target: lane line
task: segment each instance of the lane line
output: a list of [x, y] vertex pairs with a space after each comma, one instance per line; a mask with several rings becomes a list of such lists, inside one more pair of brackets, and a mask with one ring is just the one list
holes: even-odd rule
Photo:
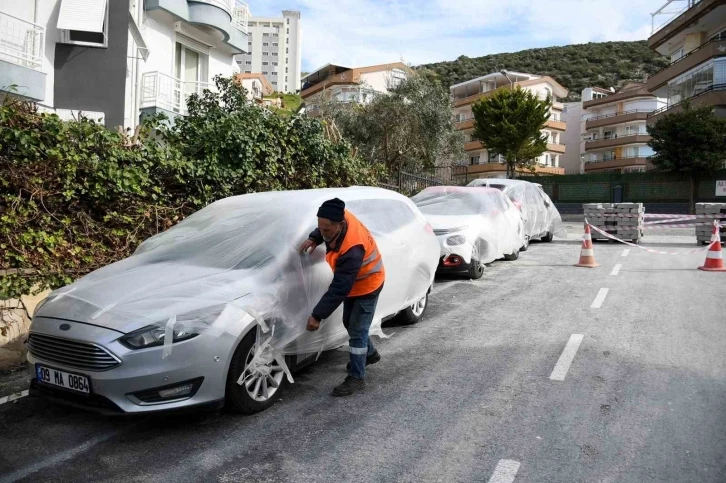
[[601, 288], [598, 293], [595, 299], [591, 305], [590, 307], [593, 308], [600, 308], [606, 297], [608, 293], [609, 289], [607, 288]]
[[568, 342], [556, 364], [549, 378], [555, 381], [564, 381], [567, 374], [581, 343], [583, 339], [584, 335], [580, 334], [572, 334]]
[[118, 434], [115, 432], [104, 435], [98, 436], [74, 448], [62, 452], [50, 457], [46, 458], [41, 462], [27, 466], [7, 475], [0, 477], [0, 483], [14, 483], [48, 467], [55, 466], [69, 460], [103, 442]]
[[616, 264], [613, 269], [610, 275], [617, 276], [619, 272], [622, 267], [622, 264]]
[[491, 478], [490, 478], [488, 483], [512, 483], [514, 480], [520, 466], [518, 461], [501, 459], [498, 463]]
[[624, 249], [623, 254], [622, 252], [622, 257], [627, 257], [629, 255], [630, 251], [630, 249]]
[[20, 398], [28, 396], [28, 390], [25, 390], [20, 392], [11, 394], [7, 396], [1, 397], [0, 398], [0, 405], [1, 405], [20, 399]]

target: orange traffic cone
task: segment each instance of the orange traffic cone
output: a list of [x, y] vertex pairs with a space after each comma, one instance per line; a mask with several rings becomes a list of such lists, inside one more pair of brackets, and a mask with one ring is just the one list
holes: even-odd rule
[[699, 267], [699, 270], [708, 271], [726, 271], [723, 261], [718, 221], [714, 221], [714, 226], [711, 239], [711, 245], [707, 253], [707, 254], [704, 266]]
[[594, 254], [591, 232], [589, 224], [586, 221], [584, 228], [585, 231], [579, 261], [575, 266], [578, 267], [594, 268], [600, 265], [595, 261]]

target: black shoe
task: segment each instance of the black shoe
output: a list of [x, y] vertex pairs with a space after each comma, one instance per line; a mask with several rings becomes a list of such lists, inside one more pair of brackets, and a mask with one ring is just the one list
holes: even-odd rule
[[347, 376], [342, 384], [339, 385], [334, 388], [332, 395], [338, 397], [343, 397], [351, 395], [357, 391], [365, 387], [365, 381], [362, 379], [356, 379], [351, 376]]
[[[378, 351], [374, 349], [374, 353], [371, 356], [366, 358], [366, 366], [374, 364], [380, 361], [381, 357]], [[350, 372], [351, 365], [349, 361], [346, 366], [346, 370]]]

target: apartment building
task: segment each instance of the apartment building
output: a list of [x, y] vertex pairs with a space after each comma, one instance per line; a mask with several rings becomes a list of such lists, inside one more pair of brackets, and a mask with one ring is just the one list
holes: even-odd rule
[[580, 130], [582, 134], [580, 151], [585, 173], [613, 171], [622, 172], [645, 171], [647, 166], [647, 158], [654, 153], [647, 144], [651, 139], [646, 130], [646, 123], [648, 116], [665, 106], [665, 100], [657, 97], [649, 91], [644, 83], [630, 82], [618, 90], [607, 90], [595, 87], [587, 88], [582, 92], [582, 109]]
[[138, 123], [141, 113], [164, 112], [172, 116], [186, 114], [186, 97], [210, 86], [214, 75], [232, 76], [236, 69], [234, 55], [245, 51], [248, 46], [245, 20], [249, 13], [246, 4], [233, 0], [48, 0], [38, 2], [20, 2], [16, 0], [0, 0], [0, 94], [17, 96], [35, 101], [43, 109], [55, 112], [65, 119], [83, 113], [90, 118], [103, 119], [108, 127], [123, 125], [132, 128]]
[[561, 140], [565, 145], [565, 154], [560, 157], [560, 165], [564, 170], [565, 174], [584, 174], [584, 160], [581, 156], [581, 150], [582, 136], [581, 132], [582, 112], [582, 101], [575, 102], [567, 102], [563, 104], [563, 111], [561, 116], [561, 120], [566, 123], [567, 129], [561, 136]]
[[649, 48], [671, 59], [670, 65], [647, 78], [647, 89], [657, 97], [666, 100], [666, 104], [649, 115], [647, 121], [651, 124], [664, 116], [681, 110], [683, 101], [689, 100], [694, 106], [712, 106], [718, 116], [726, 116], [726, 0], [667, 0], [653, 15], [653, 30], [648, 40]]
[[301, 67], [301, 34], [300, 11], [282, 11], [282, 17], [251, 17], [248, 23], [249, 35], [247, 54], [237, 56], [236, 61], [242, 73], [262, 73], [271, 83], [276, 92], [296, 93], [300, 87]]
[[270, 82], [261, 73], [241, 73], [235, 75], [236, 80], [246, 89], [248, 99], [252, 100], [260, 104], [264, 104], [264, 97], [271, 95], [274, 91], [274, 89]]
[[319, 114], [321, 106], [326, 102], [333, 101], [351, 103], [367, 103], [378, 93], [384, 93], [397, 83], [406, 78], [410, 70], [408, 66], [400, 62], [372, 66], [352, 68], [339, 65], [327, 64], [302, 78], [301, 95], [305, 103], [305, 108], [307, 113], [314, 116]]
[[493, 73], [455, 85], [450, 88], [454, 109], [456, 128], [464, 133], [465, 139], [464, 148], [467, 154], [466, 169], [458, 169], [455, 176], [462, 176], [462, 172], [469, 178], [506, 178], [506, 163], [501, 155], [488, 151], [482, 143], [473, 138], [473, 119], [472, 104], [500, 89], [507, 89], [518, 86], [533, 93], [542, 99], [552, 97], [553, 103], [550, 113], [550, 118], [542, 132], [548, 136], [547, 151], [536, 160], [535, 172], [542, 174], [564, 174], [564, 170], [560, 165], [560, 160], [566, 151], [562, 136], [566, 131], [568, 125], [561, 119], [564, 106], [558, 99], [568, 96], [568, 90], [550, 77], [524, 73], [502, 71], [498, 73]]

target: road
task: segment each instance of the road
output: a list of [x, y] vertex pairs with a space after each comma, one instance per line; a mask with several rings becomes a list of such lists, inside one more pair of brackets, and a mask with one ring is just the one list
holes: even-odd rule
[[[579, 254], [579, 226], [575, 226], [568, 240], [533, 245], [518, 261], [493, 263], [480, 281], [444, 280], [436, 284], [424, 322], [412, 327], [387, 327], [392, 337], [377, 344], [384, 360], [369, 369], [366, 390], [349, 398], [332, 398], [328, 393], [343, 379], [347, 353], [334, 350], [296, 377], [296, 382], [269, 411], [244, 418], [224, 412], [194, 416], [111, 419], [27, 397], [0, 406], [0, 482], [30, 481], [157, 482], [342, 481], [461, 482], [719, 482], [726, 482], [726, 296], [726, 274], [698, 272], [706, 252], [678, 256], [658, 255], [616, 244], [595, 243], [595, 255], [601, 266], [595, 269], [573, 268]], [[646, 244], [669, 252], [695, 249], [695, 237], [646, 235]]]

